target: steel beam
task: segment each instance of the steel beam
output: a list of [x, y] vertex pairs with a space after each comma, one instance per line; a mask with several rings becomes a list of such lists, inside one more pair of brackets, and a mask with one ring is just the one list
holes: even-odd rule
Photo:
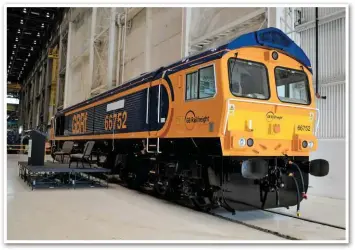
[[115, 54], [116, 42], [117, 39], [116, 34], [116, 8], [111, 8], [110, 23], [109, 29], [109, 33], [108, 56], [107, 77], [107, 90], [111, 89], [114, 85], [115, 86], [114, 82], [115, 68], [115, 58], [116, 52]]
[[189, 56], [190, 46], [189, 47], [190, 35], [191, 17], [191, 9], [190, 7], [186, 7], [182, 9], [182, 32], [181, 51], [181, 56], [182, 58], [187, 57]]
[[206, 40], [214, 37], [229, 30], [242, 24], [253, 18], [257, 17], [261, 15], [265, 14], [265, 8], [261, 8], [248, 14], [240, 18], [236, 19], [236, 21], [230, 23], [218, 29], [203, 36], [192, 41], [190, 42], [191, 46], [196, 45]]
[[70, 85], [69, 83], [71, 74], [70, 64], [71, 46], [72, 27], [73, 23], [71, 22], [69, 22], [68, 34], [67, 53], [66, 63], [67, 67], [66, 66], [65, 82], [65, 86], [64, 101], [63, 105], [65, 109], [68, 105], [68, 101]]
[[151, 58], [152, 44], [152, 8], [146, 8], [146, 25], [145, 29], [146, 33], [145, 38], [145, 72], [149, 72], [151, 68], [151, 64], [152, 56]]
[[95, 43], [94, 45], [95, 39], [95, 33], [96, 23], [97, 13], [97, 9], [95, 6], [92, 11], [91, 28], [90, 38], [89, 45], [89, 75], [88, 80], [89, 78], [89, 84], [87, 88], [85, 90], [85, 94], [86, 98], [89, 98], [90, 96], [91, 89], [93, 85], [94, 81], [94, 61], [95, 53], [94, 49]]

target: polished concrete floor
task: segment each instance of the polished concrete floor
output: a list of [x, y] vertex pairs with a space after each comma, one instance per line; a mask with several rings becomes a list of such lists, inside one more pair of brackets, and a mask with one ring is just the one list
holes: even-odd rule
[[21, 159], [26, 159], [26, 156], [8, 155], [7, 178], [7, 240], [14, 240], [136, 240], [278, 240], [278, 237], [205, 214], [160, 200], [113, 184], [107, 189], [89, 189], [61, 190], [49, 189], [32, 191], [19, 177], [17, 163]]
[[[250, 228], [157, 199], [113, 184], [107, 189], [78, 189], [74, 190], [46, 189], [32, 191], [18, 175], [17, 161], [26, 160], [26, 156], [14, 155], [8, 155], [7, 168], [7, 240], [284, 240], [276, 236], [259, 231]], [[345, 239], [345, 232], [335, 231], [322, 227], [313, 227], [297, 222], [293, 219], [268, 215], [263, 217], [258, 213], [245, 213], [244, 215], [236, 214], [245, 222], [281, 232], [289, 232], [293, 236], [308, 239]], [[345, 226], [345, 201], [329, 199], [320, 197], [314, 197], [302, 203], [302, 212], [304, 217], [342, 226]], [[291, 208], [288, 212], [293, 214], [295, 209]], [[308, 237], [303, 237], [307, 233]]]

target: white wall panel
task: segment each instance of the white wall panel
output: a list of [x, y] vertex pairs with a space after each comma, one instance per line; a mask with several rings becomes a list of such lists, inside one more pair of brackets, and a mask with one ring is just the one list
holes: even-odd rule
[[69, 46], [71, 47], [69, 56], [69, 63], [66, 67], [70, 67], [70, 73], [68, 78], [65, 83], [68, 94], [65, 97], [67, 106], [70, 106], [85, 100], [85, 88], [91, 88], [85, 85], [89, 81], [85, 78], [88, 76], [88, 63], [89, 41], [91, 26], [92, 8], [76, 8], [75, 13], [76, 13], [76, 17], [72, 25], [72, 30], [71, 35], [70, 42]]
[[152, 39], [152, 43], [154, 47], [165, 41], [181, 33], [182, 27], [182, 8], [152, 8], [152, 32], [153, 34]]
[[151, 70], [157, 69], [161, 66], [168, 65], [177, 61], [181, 58], [181, 32], [169, 38], [153, 48], [152, 52], [153, 58], [151, 66]]
[[214, 31], [220, 28], [257, 10], [262, 8], [254, 8], [238, 7], [234, 8], [230, 7], [231, 8], [192, 8], [191, 30], [190, 31], [191, 40], [194, 40], [198, 38]]
[[231, 40], [243, 34], [261, 29], [267, 27], [266, 12], [266, 8], [192, 8], [190, 32], [189, 37], [191, 54], [195, 54], [227, 43]]
[[153, 8], [152, 23], [152, 43], [151, 64], [149, 70], [154, 70], [162, 66], [178, 61], [181, 57], [181, 48], [182, 26], [182, 8]]
[[[319, 26], [319, 42], [318, 46], [319, 50], [318, 58], [319, 76], [319, 83], [324, 84], [337, 81], [345, 81], [345, 17], [320, 25]], [[315, 52], [315, 27], [310, 28], [300, 32], [301, 40], [300, 45], [310, 59], [314, 72], [316, 67]], [[315, 71], [314, 76], [315, 78]]]
[[[136, 15], [131, 21], [128, 25], [125, 44], [125, 52], [123, 53], [124, 63], [124, 78], [123, 83], [137, 76], [145, 71], [144, 55], [145, 45], [145, 39], [146, 31], [145, 33], [146, 17], [146, 10], [144, 9]], [[124, 34], [124, 28], [123, 31]]]
[[[334, 13], [340, 13], [345, 11], [345, 8], [319, 8], [319, 26], [318, 33], [319, 45], [318, 63], [319, 91], [322, 96], [326, 96], [326, 99], [317, 99], [317, 106], [320, 110], [321, 114], [320, 119], [320, 125], [318, 133], [318, 150], [311, 154], [311, 159], [318, 159], [320, 158], [328, 160], [330, 165], [330, 173], [325, 177], [316, 177], [310, 176], [310, 186], [309, 193], [311, 194], [330, 197], [334, 198], [345, 199], [346, 158], [346, 145], [345, 141], [346, 133], [346, 114], [345, 110], [346, 98], [346, 87], [345, 78], [346, 74], [345, 59], [345, 48], [346, 44], [345, 25], [345, 15], [334, 15]], [[311, 60], [313, 71], [316, 69], [315, 50], [315, 8], [301, 8], [303, 26], [298, 27], [300, 34], [300, 45]], [[312, 78], [315, 80], [315, 73]]]
[[321, 113], [320, 120], [320, 124], [318, 134], [318, 138], [345, 138], [346, 132], [345, 120], [346, 116], [345, 107], [345, 82], [340, 82], [338, 83], [321, 85], [319, 91], [328, 99], [317, 99], [317, 108], [319, 108]]
[[126, 46], [125, 57], [125, 61], [130, 61], [134, 59], [138, 56], [143, 52], [144, 52], [145, 46], [145, 10], [142, 10], [137, 16], [133, 18], [131, 26], [131, 28], [127, 29]]
[[[318, 136], [320, 138], [345, 138], [345, 78], [346, 74], [345, 59], [345, 16], [341, 16], [326, 22], [322, 22], [322, 17], [327, 16], [333, 13], [338, 13], [345, 10], [342, 8], [319, 8], [319, 12], [318, 47], [319, 51], [318, 56], [318, 69], [319, 91], [322, 96], [326, 96], [326, 99], [317, 100], [317, 106], [321, 111], [320, 126]], [[315, 22], [312, 26], [308, 26], [300, 31], [300, 45], [310, 59], [314, 73], [313, 76], [314, 88], [315, 86], [316, 65], [315, 40]], [[301, 8], [302, 12], [303, 22], [309, 22], [314, 21], [315, 8]]]
[[340, 199], [345, 199], [346, 167], [345, 169], [346, 164], [345, 160], [346, 154], [346, 146], [345, 139], [321, 139], [317, 142], [319, 143], [318, 150], [311, 154], [311, 159], [325, 159], [329, 161], [330, 167], [329, 174], [324, 177], [318, 177], [310, 176], [309, 180], [310, 186], [308, 193], [312, 195], [316, 195]]
[[144, 52], [140, 52], [142, 53], [138, 55], [137, 56], [126, 61], [125, 67], [124, 70], [125, 70], [124, 81], [125, 82], [136, 77], [141, 74], [144, 73], [145, 63], [145, 56]]
[[[307, 7], [302, 7], [304, 8], [300, 8], [300, 9], [302, 13], [302, 21], [303, 23], [306, 22], [314, 21], [315, 17], [315, 8]], [[334, 8], [332, 7], [329, 7], [325, 8], [318, 8], [318, 17], [321, 18], [338, 12], [344, 10], [344, 8], [338, 7]]]

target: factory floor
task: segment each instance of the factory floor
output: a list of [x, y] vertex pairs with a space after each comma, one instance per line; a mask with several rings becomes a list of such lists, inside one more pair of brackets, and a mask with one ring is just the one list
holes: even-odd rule
[[[283, 238], [229, 221], [164, 201], [111, 183], [108, 189], [97, 188], [77, 189], [45, 189], [32, 191], [18, 175], [17, 161], [26, 160], [26, 155], [7, 155], [7, 240], [284, 240]], [[303, 216], [308, 217], [317, 216], [317, 220], [325, 219], [329, 223], [345, 226], [345, 200], [339, 200], [316, 197], [311, 197], [315, 199], [304, 202]], [[292, 222], [287, 224], [278, 221], [278, 225], [287, 228], [292, 226]], [[329, 231], [329, 239], [338, 239], [340, 235], [335, 235]], [[322, 230], [322, 238], [327, 237], [328, 231]], [[340, 239], [345, 239], [345, 232]], [[289, 212], [293, 212], [294, 208], [291, 208]], [[325, 214], [333, 212], [331, 216]], [[334, 210], [343, 212], [335, 213]], [[254, 217], [253, 223], [257, 223]], [[268, 223], [264, 219], [263, 223]]]

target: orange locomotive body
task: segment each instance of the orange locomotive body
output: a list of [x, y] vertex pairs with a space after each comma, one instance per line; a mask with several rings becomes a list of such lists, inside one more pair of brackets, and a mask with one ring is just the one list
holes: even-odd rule
[[231, 211], [241, 204], [267, 208], [298, 205], [307, 194], [309, 174], [324, 176], [330, 171], [326, 160], [309, 161], [309, 154], [317, 148], [316, 132], [320, 113], [316, 108], [312, 80], [312, 71], [308, 58], [298, 46], [278, 29], [269, 28], [241, 36], [221, 47], [182, 60], [174, 64], [140, 76], [125, 84], [86, 101], [58, 112], [52, 121], [51, 139], [58, 147], [63, 141], [72, 140], [80, 145], [94, 139], [96, 148], [105, 155], [104, 165], [116, 171], [130, 186], [151, 188], [163, 196], [178, 199], [188, 199], [200, 209], [208, 209], [218, 204]]

